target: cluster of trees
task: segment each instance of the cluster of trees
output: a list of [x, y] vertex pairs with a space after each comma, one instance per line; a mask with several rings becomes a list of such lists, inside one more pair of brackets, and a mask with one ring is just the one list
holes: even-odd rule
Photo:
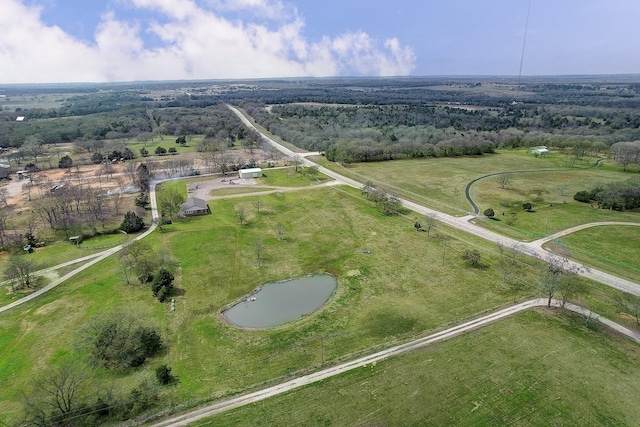
[[82, 230], [88, 227], [91, 234], [95, 234], [99, 227], [105, 230], [113, 214], [120, 210], [122, 201], [122, 195], [119, 191], [109, 198], [104, 197], [101, 190], [81, 185], [66, 184], [62, 186], [57, 186], [53, 192], [48, 187], [39, 198], [32, 200], [31, 207], [36, 216], [50, 229], [62, 231], [67, 238], [73, 235], [82, 234]]
[[569, 154], [574, 162], [587, 155], [597, 156], [613, 144], [640, 137], [640, 131], [634, 125], [640, 118], [636, 113], [627, 113], [628, 121], [612, 129], [613, 123], [598, 109], [587, 110], [583, 107], [562, 108], [528, 105], [508, 106], [498, 109], [469, 109], [445, 106], [385, 105], [349, 106], [283, 105], [268, 107], [258, 104], [248, 104], [244, 106], [260, 124], [276, 135], [305, 149], [324, 151], [329, 160], [341, 162], [360, 162], [422, 157], [443, 157], [492, 153], [498, 147], [512, 147], [545, 145]]
[[155, 253], [148, 244], [140, 241], [135, 241], [126, 245], [119, 253], [120, 261], [123, 275], [127, 284], [133, 284], [135, 276], [141, 285], [150, 285], [154, 297], [157, 297], [160, 302], [164, 302], [172, 295], [174, 288], [173, 282], [175, 276], [170, 272], [178, 266], [175, 260], [165, 249]]
[[[34, 135], [38, 135], [42, 144], [53, 144], [61, 142], [71, 142], [93, 153], [101, 150], [105, 140], [130, 140], [134, 138], [145, 143], [156, 138], [163, 140], [166, 135], [174, 136], [198, 134], [213, 135], [221, 139], [235, 139], [243, 125], [224, 104], [218, 101], [205, 108], [163, 108], [150, 101], [140, 101], [136, 103], [107, 103], [99, 94], [80, 95], [74, 105], [79, 106], [81, 97], [85, 105], [93, 104], [95, 108], [88, 107], [71, 109], [63, 107], [47, 109], [31, 109], [19, 111], [19, 115], [27, 116], [28, 120], [24, 122], [15, 122], [16, 113], [0, 113], [0, 140], [3, 146], [22, 147], [27, 140]], [[117, 92], [124, 95], [128, 92]], [[141, 95], [135, 95], [139, 100]]]
[[596, 203], [601, 209], [609, 209], [621, 211], [640, 208], [640, 178], [635, 177], [623, 182], [613, 183], [606, 185], [598, 185], [590, 190], [584, 190], [577, 192], [574, 196], [574, 200], [586, 203]]
[[398, 215], [402, 208], [402, 204], [399, 198], [383, 190], [376, 188], [370, 181], [362, 187], [361, 193], [369, 200], [374, 202], [381, 210], [384, 214], [389, 216]]
[[624, 171], [626, 171], [628, 166], [634, 165], [640, 170], [640, 141], [635, 141], [631, 142], [619, 142], [612, 145], [611, 148], [612, 158], [622, 166]]
[[123, 421], [140, 414], [158, 403], [158, 385], [169, 384], [172, 379], [171, 368], [165, 364], [156, 369], [156, 383], [146, 376], [137, 384], [128, 390], [120, 390], [108, 384], [104, 385], [104, 379], [95, 380], [91, 368], [112, 370], [119, 373], [127, 372], [144, 364], [147, 359], [156, 355], [163, 346], [161, 336], [156, 328], [145, 323], [140, 313], [122, 309], [117, 309], [90, 319], [78, 333], [75, 345], [88, 358], [70, 357], [39, 372], [31, 382], [31, 389], [25, 394], [23, 416], [19, 425], [53, 426], [99, 425], [105, 422]]

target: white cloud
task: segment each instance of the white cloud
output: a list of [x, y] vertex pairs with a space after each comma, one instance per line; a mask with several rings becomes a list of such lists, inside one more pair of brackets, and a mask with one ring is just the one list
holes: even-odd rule
[[[276, 0], [211, 0], [212, 8], [203, 8], [191, 0], [128, 0], [133, 7], [163, 13], [168, 22], [147, 24], [125, 20], [114, 12], [105, 13], [91, 43], [75, 39], [58, 27], [45, 25], [40, 18], [40, 10], [35, 7], [27, 7], [18, 0], [3, 0], [0, 29], [0, 83], [41, 82], [114, 81], [179, 79], [251, 78], [350, 75], [406, 75], [414, 68], [415, 58], [412, 50], [395, 39], [385, 40], [382, 45], [366, 33], [346, 33], [334, 38], [326, 35], [320, 42], [311, 43], [302, 36], [304, 23], [295, 10]], [[221, 8], [228, 7], [279, 10], [281, 20], [274, 28], [254, 22], [233, 22], [225, 18], [220, 11], [213, 8], [216, 4]], [[140, 34], [153, 33], [163, 42], [157, 48], [147, 48]]]

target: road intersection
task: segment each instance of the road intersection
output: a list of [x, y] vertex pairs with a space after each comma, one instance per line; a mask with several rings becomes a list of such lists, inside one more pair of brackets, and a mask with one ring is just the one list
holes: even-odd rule
[[[547, 305], [547, 300], [540, 298], [514, 305], [429, 336], [425, 337], [304, 376], [261, 390], [200, 408], [155, 424], [154, 427], [175, 426], [182, 426], [224, 411], [271, 397], [323, 379], [437, 342], [442, 341], [526, 310]], [[559, 237], [587, 227], [609, 225], [640, 225], [627, 223], [595, 223], [578, 226], [532, 242], [524, 243], [498, 234], [470, 222], [475, 216], [454, 217], [407, 200], [400, 199], [405, 207], [422, 215], [431, 215], [444, 224], [523, 253], [544, 260], [550, 260], [555, 256], [543, 249], [543, 244]], [[45, 287], [21, 299], [0, 308], [0, 313], [10, 310], [21, 304], [34, 299], [64, 282], [73, 276], [121, 250], [126, 244], [122, 244], [96, 254], [84, 257], [37, 272], [42, 273], [81, 262], [85, 262], [81, 266], [53, 281]], [[569, 261], [571, 267], [576, 269], [581, 275], [636, 296], [640, 296], [640, 285], [598, 270], [587, 268], [580, 264]], [[261, 133], [265, 141], [288, 156], [299, 157], [304, 165], [316, 167], [324, 174], [343, 184], [362, 189], [361, 183], [318, 165], [305, 157], [318, 153], [297, 153], [287, 148]], [[565, 303], [565, 308], [584, 315], [597, 318], [602, 323], [635, 341], [640, 343], [640, 333], [628, 329], [578, 306]], [[140, 241], [155, 230], [159, 221], [155, 189], [159, 181], [154, 181], [151, 186], [150, 197], [152, 216], [152, 224], [145, 232], [135, 238]], [[228, 106], [248, 127], [258, 130], [237, 108]], [[552, 301], [552, 305], [559, 306], [560, 302]]]

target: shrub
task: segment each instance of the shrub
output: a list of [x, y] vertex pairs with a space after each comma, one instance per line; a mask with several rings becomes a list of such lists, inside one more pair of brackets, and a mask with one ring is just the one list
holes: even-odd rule
[[59, 161], [59, 168], [65, 169], [69, 169], [71, 168], [73, 164], [73, 160], [67, 155], [65, 156], [63, 156]]
[[491, 219], [492, 218], [495, 216], [495, 213], [493, 209], [492, 208], [488, 208], [483, 212], [486, 217]]
[[588, 191], [584, 190], [576, 193], [573, 198], [577, 201], [585, 203], [590, 203], [592, 199], [591, 197], [591, 193]]
[[158, 273], [153, 280], [151, 288], [154, 296], [157, 297], [160, 302], [164, 302], [171, 294], [173, 290], [173, 284], [174, 276], [166, 269], [162, 268]]
[[140, 325], [139, 316], [121, 311], [114, 311], [93, 319], [83, 328], [81, 333], [83, 337], [82, 341], [87, 348], [93, 362], [108, 368], [120, 370], [140, 366], [149, 357], [155, 354], [162, 346], [161, 336], [151, 327]]
[[155, 372], [156, 378], [159, 384], [163, 385], [167, 385], [168, 384], [172, 381], [173, 377], [171, 374], [171, 368], [169, 367], [165, 364], [161, 365], [162, 366], [157, 367]]
[[480, 264], [480, 259], [481, 255], [477, 249], [468, 249], [463, 252], [462, 258], [467, 264], [468, 265], [472, 267], [478, 267]]
[[92, 154], [90, 159], [93, 164], [98, 164], [102, 163], [104, 159], [102, 154], [98, 152], [97, 152], [93, 154]]

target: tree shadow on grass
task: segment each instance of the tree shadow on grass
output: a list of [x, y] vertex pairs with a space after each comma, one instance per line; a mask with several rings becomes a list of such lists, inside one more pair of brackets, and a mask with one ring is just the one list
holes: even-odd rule
[[371, 313], [368, 317], [366, 324], [370, 334], [381, 338], [409, 332], [413, 330], [417, 322], [416, 319], [405, 314], [393, 311], [379, 311], [376, 313]]

